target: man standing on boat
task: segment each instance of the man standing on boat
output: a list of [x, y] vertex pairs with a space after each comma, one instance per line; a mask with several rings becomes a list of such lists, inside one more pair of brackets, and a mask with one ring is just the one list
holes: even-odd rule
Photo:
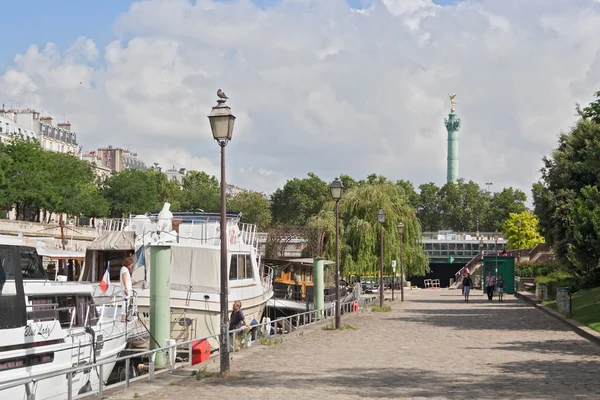
[[123, 294], [124, 306], [124, 311], [122, 319], [124, 323], [129, 316], [128, 310], [129, 302], [132, 293], [132, 289], [131, 268], [133, 264], [133, 257], [128, 257], [123, 260], [123, 265], [120, 271], [120, 281], [121, 289]]

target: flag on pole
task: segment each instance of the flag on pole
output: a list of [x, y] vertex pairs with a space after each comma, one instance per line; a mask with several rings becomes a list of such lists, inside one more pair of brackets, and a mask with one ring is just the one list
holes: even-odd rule
[[107, 269], [106, 267], [105, 273], [99, 285], [102, 292], [105, 293], [110, 286], [110, 262], [108, 262]]

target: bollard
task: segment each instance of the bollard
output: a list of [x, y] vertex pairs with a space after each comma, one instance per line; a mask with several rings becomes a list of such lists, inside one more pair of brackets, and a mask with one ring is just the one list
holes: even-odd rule
[[128, 388], [130, 385], [130, 377], [131, 359], [127, 357], [126, 362], [125, 383], [125, 387]]
[[103, 379], [103, 368], [101, 365], [99, 368], [98, 366], [99, 380], [98, 397], [101, 398], [103, 398], [103, 384], [104, 386]]
[[570, 308], [570, 304], [569, 289], [568, 287], [559, 287], [558, 289], [557, 287], [556, 299], [556, 303], [558, 311], [563, 314], [569, 312]]

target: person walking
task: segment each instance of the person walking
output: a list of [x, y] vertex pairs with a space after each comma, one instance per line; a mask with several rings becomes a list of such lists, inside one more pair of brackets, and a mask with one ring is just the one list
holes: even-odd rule
[[487, 276], [486, 277], [486, 287], [487, 291], [488, 301], [492, 301], [493, 300], [493, 296], [496, 283], [496, 277], [492, 275], [492, 271], [489, 271]]
[[500, 273], [497, 283], [497, 289], [499, 296], [499, 302], [503, 302], [504, 283], [503, 275], [501, 274]]
[[469, 301], [470, 288], [473, 286], [473, 283], [469, 273], [467, 271], [464, 276], [462, 282], [464, 301], [467, 302]]
[[121, 288], [124, 304], [124, 309], [122, 318], [122, 322], [126, 322], [126, 320], [129, 316], [128, 313], [129, 301], [131, 297], [132, 293], [132, 288], [131, 269], [134, 263], [132, 257], [128, 257], [123, 260], [123, 265], [120, 271], [120, 282]]

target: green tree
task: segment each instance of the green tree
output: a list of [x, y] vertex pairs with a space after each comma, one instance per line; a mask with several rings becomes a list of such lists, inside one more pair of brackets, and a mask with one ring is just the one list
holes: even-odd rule
[[528, 210], [525, 204], [527, 198], [526, 194], [520, 190], [509, 187], [510, 188], [505, 188], [500, 192], [494, 193], [490, 200], [489, 210], [486, 218], [484, 221], [484, 230], [495, 232], [500, 230], [504, 221], [508, 218], [511, 213], [522, 213]]
[[[525, 211], [520, 213], [510, 213], [508, 219], [506, 219], [502, 225], [502, 231], [508, 240], [508, 249], [527, 249], [535, 247], [538, 243], [543, 243], [544, 239], [539, 231], [539, 220], [532, 211]], [[519, 228], [518, 221], [520, 221], [520, 226]]]
[[329, 184], [322, 180], [313, 173], [309, 173], [307, 178], [299, 179], [297, 178], [287, 181], [282, 189], [277, 189], [271, 196], [271, 208], [274, 223], [280, 225], [289, 225], [304, 226], [310, 217], [319, 213], [325, 203], [331, 199], [330, 195]]
[[[560, 134], [557, 149], [552, 152], [551, 156], [543, 158], [542, 180], [533, 187], [535, 211], [538, 217], [546, 240], [562, 263], [569, 266], [574, 273], [591, 284], [600, 284], [599, 242], [594, 242], [590, 229], [594, 227], [594, 211], [592, 207], [595, 194], [592, 188], [600, 186], [600, 124], [582, 118], [568, 132]], [[595, 246], [586, 250], [585, 243]]]
[[483, 225], [489, 204], [488, 194], [481, 189], [478, 184], [472, 181], [465, 183], [464, 179], [460, 179], [454, 183], [450, 182], [443, 186], [439, 192], [439, 201], [440, 217], [444, 228], [460, 232], [474, 232]]
[[154, 186], [156, 187], [158, 203], [161, 205], [165, 203], [171, 203], [170, 210], [173, 211], [177, 211], [181, 210], [181, 205], [183, 194], [182, 187], [176, 179], [169, 180], [166, 175], [151, 168], [148, 173], [154, 182]]
[[106, 203], [97, 205], [92, 203], [98, 201], [100, 197], [95, 184], [95, 176], [92, 168], [86, 161], [80, 160], [71, 154], [50, 152], [43, 152], [44, 157], [44, 168], [48, 171], [52, 183], [47, 193], [47, 199], [45, 207], [50, 212], [79, 216], [87, 212], [100, 213], [97, 215], [88, 215], [91, 216], [101, 216], [106, 214]]
[[419, 191], [420, 189], [417, 211], [417, 215], [420, 221], [423, 231], [432, 232], [439, 231], [442, 227], [441, 214], [439, 196], [440, 188], [432, 182], [419, 185]]
[[589, 119], [592, 123], [600, 124], [600, 91], [595, 93], [596, 100], [592, 102], [586, 107], [582, 109], [579, 104], [576, 105], [576, 109], [578, 114], [585, 120]]
[[[391, 273], [391, 261], [395, 259], [399, 260], [400, 250], [399, 236], [397, 230], [397, 224], [402, 221], [405, 225], [403, 239], [403, 252], [406, 275], [425, 275], [429, 270], [428, 258], [416, 241], [421, 238], [421, 227], [413, 209], [407, 203], [400, 186], [387, 182], [382, 184], [372, 184], [356, 186], [345, 193], [339, 203], [340, 217], [341, 271], [345, 274], [351, 272], [360, 274], [379, 271], [379, 263], [381, 226], [377, 219], [378, 209], [383, 208], [386, 213], [386, 220], [383, 225], [384, 233], [384, 264], [386, 273]], [[325, 258], [335, 259], [335, 202], [331, 200], [324, 205], [323, 210], [311, 218], [309, 225], [322, 227], [326, 235]]]
[[600, 281], [600, 193], [597, 186], [592, 186], [588, 185], [581, 189], [579, 197], [574, 201], [574, 205], [570, 214], [570, 224], [568, 224], [565, 234], [565, 241], [569, 244], [567, 248], [567, 258], [573, 267], [575, 273], [594, 285]]
[[132, 169], [128, 169], [108, 177], [103, 183], [102, 192], [103, 196], [108, 200], [110, 213], [111, 217], [125, 217], [131, 214], [143, 214], [150, 211], [159, 210], [161, 205], [158, 200], [155, 182], [151, 174], [140, 170]]
[[250, 191], [243, 191], [232, 198], [229, 203], [227, 209], [233, 211], [238, 211], [242, 212], [242, 222], [248, 223], [256, 225], [258, 230], [262, 232], [271, 224], [272, 217], [269, 202], [262, 193]]
[[188, 211], [196, 210], [217, 211], [220, 209], [220, 185], [218, 180], [214, 176], [210, 176], [204, 172], [192, 171], [187, 174], [183, 181], [183, 189], [181, 193], [181, 209]]
[[0, 151], [3, 155], [5, 169], [3, 173], [6, 180], [2, 188], [1, 200], [5, 209], [9, 209], [15, 206], [17, 219], [21, 220], [38, 221], [41, 208], [46, 208], [54, 199], [50, 198], [55, 195], [52, 191], [53, 184], [51, 171], [47, 166], [48, 154], [42, 150], [37, 141], [33, 141], [13, 139], [9, 144], [0, 144]]

